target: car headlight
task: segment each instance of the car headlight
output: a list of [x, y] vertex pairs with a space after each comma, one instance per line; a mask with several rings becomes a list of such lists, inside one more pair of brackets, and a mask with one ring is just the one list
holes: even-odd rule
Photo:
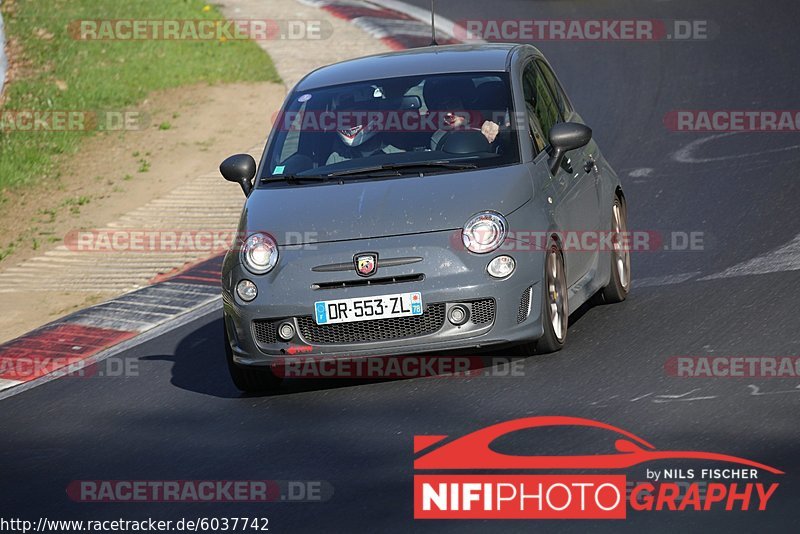
[[255, 233], [247, 238], [243, 246], [241, 254], [243, 263], [248, 270], [254, 274], [264, 274], [272, 270], [277, 263], [279, 254], [277, 244], [273, 238], [267, 234]]
[[500, 214], [493, 211], [483, 211], [471, 217], [464, 226], [462, 230], [462, 240], [465, 247], [472, 252], [480, 254], [490, 253], [500, 247], [507, 237], [508, 227], [506, 219]]
[[258, 293], [256, 285], [252, 281], [244, 279], [237, 284], [236, 289], [238, 295], [242, 300], [246, 302], [250, 302], [255, 299]]

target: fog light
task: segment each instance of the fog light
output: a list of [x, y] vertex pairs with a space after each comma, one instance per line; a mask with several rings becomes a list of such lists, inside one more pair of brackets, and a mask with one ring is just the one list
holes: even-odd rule
[[278, 335], [282, 340], [286, 341], [290, 341], [295, 335], [295, 328], [292, 322], [288, 321], [281, 323], [278, 329]]
[[450, 323], [456, 326], [460, 326], [466, 323], [469, 318], [469, 312], [467, 308], [460, 304], [458, 304], [451, 307], [448, 313], [448, 319]]
[[508, 277], [514, 272], [516, 264], [514, 258], [504, 255], [495, 258], [488, 264], [487, 271], [493, 277], [500, 279]]
[[236, 289], [238, 295], [244, 302], [249, 302], [256, 298], [258, 293], [256, 285], [252, 281], [244, 279], [237, 284]]

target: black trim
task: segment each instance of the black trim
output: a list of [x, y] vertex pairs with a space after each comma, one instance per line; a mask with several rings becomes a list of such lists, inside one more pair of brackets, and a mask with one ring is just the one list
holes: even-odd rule
[[420, 282], [425, 280], [425, 274], [413, 274], [411, 275], [406, 275], [378, 278], [364, 278], [352, 280], [332, 282], [325, 282], [315, 283], [310, 287], [314, 290], [336, 289], [354, 287], [361, 287], [377, 285], [384, 285], [400, 283], [415, 282]]

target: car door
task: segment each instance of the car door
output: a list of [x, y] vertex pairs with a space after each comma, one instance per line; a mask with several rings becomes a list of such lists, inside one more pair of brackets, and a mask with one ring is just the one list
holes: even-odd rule
[[[550, 188], [553, 192], [553, 215], [559, 230], [564, 232], [563, 243], [566, 268], [567, 284], [572, 286], [588, 273], [595, 261], [597, 250], [587, 250], [584, 245], [592, 242], [582, 239], [586, 232], [598, 232], [600, 220], [596, 178], [593, 166], [584, 165], [590, 158], [584, 149], [577, 149], [567, 153], [560, 167], [554, 175], [549, 170]], [[538, 152], [542, 150], [541, 144], [549, 145], [548, 139], [550, 130], [556, 123], [564, 121], [564, 117], [573, 118], [573, 113], [565, 96], [559, 94], [560, 87], [551, 85], [539, 65], [539, 60], [533, 60], [526, 65], [523, 75], [526, 105], [530, 115], [534, 116], [540, 130], [541, 141], [534, 136], [534, 143]], [[546, 167], [546, 156], [539, 162]]]

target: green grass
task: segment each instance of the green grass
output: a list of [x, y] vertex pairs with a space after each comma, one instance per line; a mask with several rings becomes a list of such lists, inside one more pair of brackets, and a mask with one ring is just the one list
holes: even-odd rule
[[[200, 0], [17, 0], [2, 5], [7, 38], [16, 40], [22, 47], [22, 56], [13, 59], [22, 63], [21, 75], [6, 87], [6, 100], [1, 111], [32, 110], [64, 110], [109, 111], [130, 109], [142, 101], [152, 91], [203, 82], [212, 83], [252, 81], [279, 81], [271, 59], [251, 41], [77, 41], [68, 33], [68, 23], [83, 19], [192, 19], [220, 19], [222, 15], [214, 8], [204, 10], [206, 3]], [[54, 171], [54, 155], [77, 152], [82, 139], [93, 132], [15, 132], [0, 130], [0, 191], [48, 181]]]

